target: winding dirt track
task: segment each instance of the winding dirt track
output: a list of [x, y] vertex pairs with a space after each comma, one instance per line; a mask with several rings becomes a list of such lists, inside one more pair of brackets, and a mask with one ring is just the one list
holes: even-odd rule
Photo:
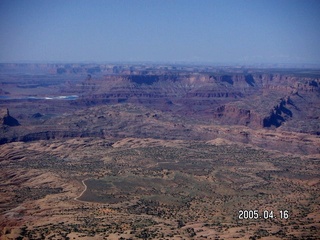
[[87, 189], [87, 186], [84, 181], [86, 180], [82, 180], [82, 184], [84, 185], [84, 189], [80, 194], [79, 196], [74, 198], [74, 200], [81, 202], [84, 202], [82, 201], [77, 199], [80, 198], [82, 196]]

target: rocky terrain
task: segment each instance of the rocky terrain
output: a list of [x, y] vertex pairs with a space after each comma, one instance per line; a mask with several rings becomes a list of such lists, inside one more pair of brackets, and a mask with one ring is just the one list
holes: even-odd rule
[[[315, 69], [261, 69], [201, 66], [156, 65], [66, 64], [0, 64], [0, 200], [0, 239], [11, 239], [154, 239], [316, 239], [320, 223], [319, 200], [320, 120], [320, 71]], [[241, 210], [258, 210], [259, 218], [239, 219]]]
[[[200, 68], [196, 71], [188, 68], [166, 70], [161, 67], [122, 67], [97, 65], [82, 66], [69, 65], [51, 65], [29, 66], [29, 71], [36, 69], [41, 70], [43, 75], [31, 75], [7, 74], [3, 74], [2, 78], [7, 77], [10, 81], [3, 80], [1, 84], [5, 92], [12, 92], [9, 96], [4, 94], [0, 103], [3, 110], [9, 107], [11, 112], [16, 113], [17, 120], [22, 123], [20, 127], [15, 128], [1, 127], [0, 143], [16, 141], [25, 141], [63, 137], [94, 136], [104, 136], [106, 131], [111, 135], [117, 136], [119, 129], [116, 125], [109, 125], [113, 122], [122, 123], [122, 127], [125, 131], [124, 136], [137, 136], [140, 122], [149, 123], [151, 118], [164, 128], [170, 123], [178, 133], [176, 135], [168, 134], [169, 138], [192, 138], [197, 137], [203, 139], [218, 137], [231, 138], [217, 134], [199, 132], [197, 125], [206, 125], [210, 128], [222, 128], [226, 126], [239, 126], [240, 132], [248, 132], [248, 136], [244, 139], [241, 133], [236, 135], [237, 141], [252, 142], [256, 134], [255, 130], [271, 130], [270, 134], [276, 133], [284, 138], [290, 133], [296, 132], [299, 139], [303, 134], [316, 140], [320, 132], [319, 118], [320, 114], [320, 79], [317, 71], [305, 70], [282, 71], [254, 69], [214, 69]], [[119, 118], [118, 114], [135, 105], [142, 116], [135, 116], [131, 111], [125, 116]], [[148, 137], [154, 137], [160, 134], [153, 130], [148, 133], [143, 133]], [[76, 111], [77, 119], [73, 120], [73, 114], [67, 114]], [[25, 65], [15, 67], [19, 70], [26, 69]], [[14, 66], [5, 66], [1, 66], [8, 71]], [[136, 118], [134, 125], [129, 118]], [[316, 147], [311, 153], [319, 153]], [[72, 97], [72, 100], [66, 101], [61, 100]], [[191, 134], [183, 134], [186, 129]], [[318, 145], [313, 140], [310, 145]], [[153, 119], [147, 114], [156, 115]], [[266, 140], [266, 147], [271, 144]], [[79, 121], [70, 125], [71, 121]], [[112, 109], [113, 104], [118, 110]], [[178, 130], [177, 123], [182, 131]], [[99, 110], [100, 106], [105, 110]]]

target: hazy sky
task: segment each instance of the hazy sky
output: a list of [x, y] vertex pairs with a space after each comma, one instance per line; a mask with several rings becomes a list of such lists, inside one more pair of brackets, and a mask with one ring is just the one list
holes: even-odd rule
[[92, 61], [96, 62], [129, 61], [135, 61], [172, 62], [176, 61], [193, 62], [230, 63], [320, 63], [320, 0], [314, 0], [223, 0], [219, 1], [211, 0], [206, 1], [172, 0], [116, 0], [112, 1], [78, 0], [36, 0], [0, 0], [0, 62], [33, 61], [60, 61], [73, 62]]

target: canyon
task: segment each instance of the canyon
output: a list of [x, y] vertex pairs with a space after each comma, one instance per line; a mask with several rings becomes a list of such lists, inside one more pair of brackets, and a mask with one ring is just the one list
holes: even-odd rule
[[[319, 168], [320, 150], [320, 69], [261, 68], [245, 67], [160, 64], [0, 64], [0, 164], [1, 168], [0, 203], [0, 239], [24, 238], [29, 239], [53, 238], [118, 239], [215, 239], [252, 238], [275, 239], [316, 238], [316, 231], [320, 226], [319, 192], [320, 182]], [[240, 220], [238, 214], [240, 210], [256, 210], [262, 212], [266, 209], [278, 214], [277, 218]], [[279, 211], [289, 211], [290, 219], [280, 219]]]

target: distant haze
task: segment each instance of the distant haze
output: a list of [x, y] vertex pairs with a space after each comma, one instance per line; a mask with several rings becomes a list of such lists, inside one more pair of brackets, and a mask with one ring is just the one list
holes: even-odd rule
[[71, 0], [61, 1], [31, 0], [27, 1], [17, 0], [0, 0], [0, 62], [49, 62], [59, 61], [72, 62], [92, 61], [97, 62], [140, 62], [144, 61], [157, 62], [183, 62], [206, 63], [247, 64], [272, 63], [285, 63], [296, 64], [311, 63], [320, 64], [320, 1], [304, 0], [256, 0], [252, 1], [234, 0], [209, 1], [163, 0], [133, 0], [95, 1]]

